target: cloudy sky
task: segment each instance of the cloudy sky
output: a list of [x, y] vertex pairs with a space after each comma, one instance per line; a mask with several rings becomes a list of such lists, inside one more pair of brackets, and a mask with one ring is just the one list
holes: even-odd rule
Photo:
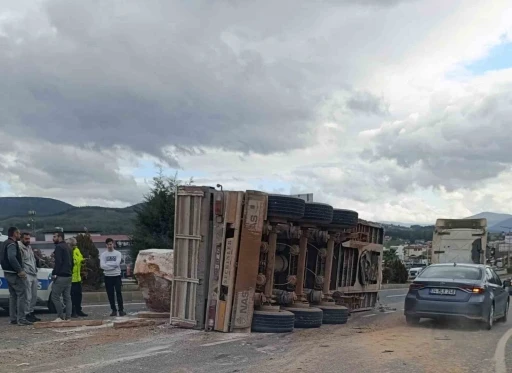
[[197, 0], [2, 0], [0, 12], [0, 196], [40, 196], [57, 198], [78, 205], [126, 206], [140, 201], [160, 164], [170, 176], [178, 171], [181, 178], [193, 177], [196, 184], [223, 184], [225, 189], [256, 189], [287, 194], [313, 192], [317, 201], [332, 203], [335, 207], [357, 209], [365, 219], [431, 223], [438, 217], [463, 217], [483, 211], [512, 212], [512, 3], [508, 0], [283, 0], [279, 1]]

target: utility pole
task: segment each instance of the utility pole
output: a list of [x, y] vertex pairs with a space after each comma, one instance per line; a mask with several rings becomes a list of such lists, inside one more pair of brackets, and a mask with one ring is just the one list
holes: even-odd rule
[[31, 210], [27, 212], [30, 217], [29, 219], [30, 223], [30, 227], [32, 228], [32, 235], [34, 238], [35, 239], [36, 230], [35, 221], [36, 212], [35, 210]]
[[[502, 228], [508, 229], [508, 235], [509, 236], [505, 235], [505, 242], [507, 245], [507, 268], [511, 267], [510, 266], [510, 253], [511, 245], [510, 240], [512, 227], [508, 227], [502, 226]], [[509, 237], [508, 242], [507, 241], [507, 237]]]

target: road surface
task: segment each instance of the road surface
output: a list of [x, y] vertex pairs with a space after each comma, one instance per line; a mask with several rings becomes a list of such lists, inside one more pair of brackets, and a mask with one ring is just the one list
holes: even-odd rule
[[[297, 330], [289, 334], [221, 334], [171, 328], [167, 326], [132, 329], [101, 328], [69, 331], [62, 330], [29, 329], [9, 326], [1, 329], [0, 348], [0, 372], [54, 373], [59, 372], [108, 373], [121, 372], [181, 373], [190, 372], [316, 372], [320, 373], [337, 372], [439, 372], [448, 373], [471, 372], [499, 373], [512, 372], [512, 335], [512, 322], [497, 323], [491, 331], [483, 330], [480, 326], [469, 323], [436, 323], [426, 320], [417, 327], [410, 327], [405, 324], [402, 310], [406, 289], [382, 291], [380, 295], [382, 306], [373, 311], [354, 313], [346, 325], [328, 326], [313, 330]], [[109, 312], [96, 307], [101, 315]]]

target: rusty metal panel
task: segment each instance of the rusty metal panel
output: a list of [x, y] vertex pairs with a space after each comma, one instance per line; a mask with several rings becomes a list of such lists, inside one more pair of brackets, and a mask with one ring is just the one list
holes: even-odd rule
[[[380, 289], [382, 278], [382, 264], [383, 246], [379, 244], [355, 242], [354, 240], [344, 243], [343, 247], [339, 247], [337, 256], [339, 257], [337, 265], [338, 269], [336, 285], [336, 290], [345, 294], [367, 291], [370, 292], [377, 291]], [[373, 283], [362, 284], [360, 279], [361, 273], [361, 261], [362, 255], [367, 252], [373, 260], [376, 267], [373, 272], [377, 280]]]
[[239, 250], [240, 234], [241, 230], [243, 209], [244, 193], [240, 192], [232, 195], [234, 201], [230, 202], [230, 208], [227, 212], [227, 221], [233, 231], [233, 237], [226, 239], [224, 262], [223, 269], [222, 282], [223, 290], [228, 292], [225, 295], [226, 307], [225, 314], [222, 322], [219, 321], [218, 330], [225, 332], [231, 331], [230, 322], [231, 324], [231, 313], [233, 309], [233, 301], [235, 289], [235, 282], [236, 268]]
[[[334, 264], [333, 270], [336, 270], [336, 291], [341, 294], [345, 295], [366, 294], [372, 299], [374, 293], [380, 290], [382, 279], [383, 239], [384, 230], [379, 224], [360, 220], [358, 225], [353, 234], [353, 239], [344, 243], [340, 246], [336, 252], [336, 260]], [[365, 283], [361, 283], [362, 269], [365, 268], [364, 275], [372, 280]], [[365, 267], [361, 261], [366, 260], [371, 263], [371, 268]]]
[[233, 267], [234, 261], [233, 255], [234, 257], [234, 249], [233, 238], [228, 238], [230, 239], [226, 239], [225, 251], [223, 268], [222, 279], [222, 285], [227, 287], [231, 285], [233, 279], [231, 275], [234, 269]]
[[207, 319], [204, 326], [208, 330], [214, 330], [226, 332], [229, 331], [230, 314], [233, 301], [233, 287], [235, 268], [234, 269], [240, 232], [239, 228], [241, 224], [244, 192], [232, 192], [216, 191], [214, 197], [215, 201], [220, 204], [215, 210], [214, 215], [212, 245], [211, 249], [212, 255], [208, 296], [208, 306]]
[[171, 323], [180, 325], [195, 326], [201, 327], [205, 318], [205, 286], [207, 289], [209, 268], [206, 264], [209, 260], [209, 254], [205, 247], [209, 247], [210, 237], [210, 212], [211, 188], [205, 187], [184, 186], [179, 187], [176, 194], [174, 252], [174, 278], [171, 297]]
[[264, 223], [267, 211], [267, 201], [268, 197], [265, 193], [254, 191], [247, 191], [245, 194], [243, 217], [243, 223], [241, 229], [235, 286], [235, 301], [232, 313], [232, 325], [233, 331], [240, 332], [250, 332], [253, 312], [254, 294], [259, 263], [260, 249]]
[[[218, 302], [219, 300], [219, 285], [222, 266], [223, 247], [225, 230], [224, 211], [219, 215], [214, 210], [212, 245], [210, 249], [212, 254], [211, 255], [210, 271], [207, 306], [207, 318], [205, 321], [205, 330], [213, 330], [215, 326], [215, 322]], [[215, 203], [219, 203], [221, 201], [224, 205], [223, 192], [214, 192], [214, 199]]]
[[254, 307], [254, 289], [250, 288], [236, 293], [235, 298], [235, 305], [236, 313], [234, 317], [233, 325], [233, 329], [240, 331], [247, 331], [248, 328], [250, 332]]

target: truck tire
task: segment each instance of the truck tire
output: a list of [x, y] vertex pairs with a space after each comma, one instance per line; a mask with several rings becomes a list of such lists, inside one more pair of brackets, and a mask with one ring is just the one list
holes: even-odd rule
[[301, 219], [304, 215], [305, 207], [305, 201], [299, 198], [290, 196], [280, 195], [268, 195], [268, 202], [267, 215], [270, 219], [271, 217], [292, 220], [297, 220]]
[[333, 217], [331, 225], [339, 226], [345, 228], [352, 228], [357, 226], [358, 222], [358, 213], [355, 211], [343, 209], [333, 209]]
[[272, 333], [285, 333], [292, 332], [294, 327], [294, 321], [295, 317], [293, 313], [286, 311], [263, 311], [255, 310], [253, 314], [252, 326], [251, 328], [253, 332]]
[[343, 306], [333, 305], [321, 305], [317, 307], [323, 311], [323, 321], [322, 319], [323, 324], [346, 324], [348, 320], [349, 314], [349, 309]]
[[315, 224], [323, 225], [327, 225], [331, 223], [333, 218], [333, 207], [327, 204], [311, 202], [305, 202], [305, 209], [303, 219], [302, 217], [301, 222]]
[[292, 312], [295, 316], [295, 320], [294, 327], [297, 328], [318, 328], [322, 325], [323, 315], [323, 311], [319, 308], [297, 308], [292, 307], [288, 308], [284, 308], [288, 311]]

